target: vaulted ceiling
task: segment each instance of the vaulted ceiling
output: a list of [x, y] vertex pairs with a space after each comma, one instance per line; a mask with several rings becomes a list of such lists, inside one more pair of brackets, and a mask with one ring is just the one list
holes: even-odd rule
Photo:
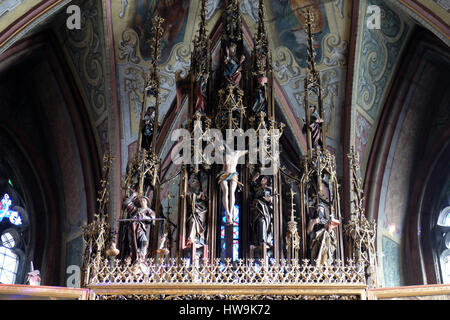
[[[329, 145], [341, 159], [343, 152], [342, 146], [355, 145], [365, 169], [380, 114], [404, 49], [416, 25], [423, 25], [448, 45], [450, 14], [445, 1], [404, 0], [400, 1], [379, 0], [346, 1], [338, 0], [266, 1], [266, 26], [273, 55], [273, 65], [277, 81], [277, 100], [285, 120], [297, 140], [299, 150], [303, 150], [301, 129], [303, 114], [302, 83], [305, 72], [305, 35], [300, 8], [310, 6], [319, 19], [319, 25], [314, 32], [316, 59], [322, 78]], [[143, 82], [140, 71], [145, 70], [149, 59], [144, 30], [148, 11], [155, 10], [166, 19], [164, 42], [161, 59], [163, 105], [161, 114], [163, 118], [176, 98], [175, 83], [175, 72], [181, 70], [184, 77], [190, 65], [190, 52], [199, 21], [199, 1], [178, 0], [174, 1], [102, 1], [98, 0], [80, 1], [38, 1], [8, 0], [0, 3], [0, 54], [20, 39], [42, 29], [50, 23], [65, 51], [89, 107], [92, 125], [97, 128], [100, 148], [121, 149], [125, 165], [128, 151], [137, 136], [137, 121]], [[242, 0], [240, 5], [248, 48], [252, 46], [252, 36], [255, 32], [258, 0]], [[82, 30], [68, 30], [65, 22], [69, 15], [65, 10], [72, 3], [81, 6]], [[212, 31], [219, 22], [222, 10], [220, 0], [207, 0], [208, 31]], [[371, 16], [370, 7], [375, 5], [381, 9], [381, 30], [369, 29], [367, 22]], [[109, 119], [108, 115], [114, 115], [114, 120]]]

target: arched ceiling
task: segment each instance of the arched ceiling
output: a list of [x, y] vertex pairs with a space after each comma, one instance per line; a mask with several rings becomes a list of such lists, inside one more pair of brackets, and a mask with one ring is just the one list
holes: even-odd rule
[[[351, 2], [345, 1], [266, 1], [266, 28], [273, 55], [273, 64], [277, 81], [277, 100], [282, 110], [286, 122], [296, 136], [299, 150], [303, 148], [300, 144], [302, 120], [304, 112], [302, 95], [306, 64], [306, 35], [303, 29], [303, 19], [299, 13], [300, 7], [311, 6], [321, 23], [314, 33], [318, 67], [322, 74], [322, 79], [328, 129], [329, 145], [338, 152], [341, 139], [341, 118], [345, 95], [345, 84], [350, 26]], [[162, 93], [162, 116], [167, 112], [176, 97], [175, 71], [181, 71], [181, 77], [187, 74], [190, 63], [190, 52], [199, 21], [199, 1], [178, 0], [180, 1], [116, 1], [112, 3], [110, 21], [113, 30], [117, 88], [122, 115], [122, 149], [127, 149], [137, 138], [138, 116], [141, 105], [140, 96], [143, 89], [143, 80], [141, 75], [148, 61], [147, 46], [143, 29], [148, 20], [147, 13], [150, 5], [155, 5], [150, 10], [156, 9], [166, 19], [164, 41], [161, 57]], [[255, 32], [258, 1], [252, 0], [240, 1], [240, 7], [243, 19], [245, 39], [248, 47], [252, 47], [252, 37]], [[221, 19], [221, 1], [211, 0], [207, 2], [207, 29], [210, 33]], [[169, 10], [175, 14], [168, 14]]]
[[19, 0], [7, 0], [0, 2], [0, 31], [4, 30], [15, 22], [17, 18], [23, 15], [27, 12], [36, 4], [43, 2], [43, 0], [37, 1], [33, 3], [29, 1]]
[[352, 109], [350, 139], [351, 143], [359, 154], [364, 172], [381, 112], [391, 87], [392, 81], [407, 43], [414, 27], [414, 21], [401, 12], [396, 11], [387, 1], [377, 0], [359, 1], [358, 15], [362, 21], [366, 21], [367, 12], [370, 5], [378, 5], [381, 9], [381, 30], [369, 29], [366, 23], [359, 23], [355, 39], [355, 55], [354, 59], [351, 104]]
[[47, 23], [55, 18], [55, 15], [61, 11], [72, 0], [35, 0], [31, 1], [27, 0], [4, 0], [0, 2], [0, 55], [2, 53], [20, 39], [35, 33], [45, 27], [48, 27]]
[[420, 24], [427, 28], [446, 44], [450, 46], [450, 29], [449, 25], [450, 17], [450, 2], [446, 0], [401, 0], [397, 1], [390, 1], [392, 5], [396, 6], [412, 17]]
[[[317, 65], [321, 73], [326, 114], [328, 144], [335, 152], [341, 176], [345, 153], [354, 145], [360, 157], [364, 174], [381, 113], [406, 46], [416, 25], [421, 24], [433, 32], [448, 45], [449, 39], [449, 13], [444, 1], [406, 0], [365, 0], [355, 1], [333, 0], [266, 0], [266, 28], [271, 48], [276, 79], [276, 99], [283, 119], [294, 136], [297, 149], [302, 150], [303, 87], [302, 83], [305, 73], [305, 34], [299, 8], [310, 6], [318, 18], [319, 26], [314, 32]], [[99, 152], [111, 151], [118, 159], [115, 181], [120, 181], [120, 173], [125, 171], [128, 155], [132, 153], [137, 136], [138, 113], [144, 80], [142, 76], [148, 65], [146, 36], [143, 30], [148, 18], [147, 11], [155, 9], [166, 19], [163, 49], [161, 57], [162, 94], [161, 118], [165, 116], [170, 107], [176, 102], [176, 70], [185, 76], [190, 64], [190, 52], [199, 21], [199, 0], [175, 0], [117, 0], [57, 1], [44, 0], [37, 2], [25, 1], [4, 14], [0, 20], [0, 50], [4, 50], [15, 41], [49, 20], [69, 63], [70, 69], [90, 111], [88, 116], [94, 129]], [[246, 45], [251, 49], [256, 23], [257, 0], [240, 0], [240, 7], [244, 25]], [[80, 5], [82, 15], [82, 30], [68, 30], [65, 23], [67, 16], [63, 11], [68, 4]], [[207, 30], [213, 32], [221, 17], [221, 0], [207, 0]], [[381, 8], [381, 30], [372, 30], [367, 27], [367, 9], [372, 4]], [[180, 124], [181, 117], [173, 117], [172, 128]], [[11, 0], [0, 3], [0, 9], [13, 2], [18, 0]], [[171, 145], [166, 145], [164, 151], [168, 151]]]
[[[277, 81], [277, 100], [287, 123], [300, 142], [303, 113], [302, 83], [305, 72], [305, 35], [300, 9], [309, 6], [316, 14], [319, 24], [314, 33], [316, 59], [322, 78], [329, 144], [341, 159], [343, 138], [356, 147], [364, 166], [380, 112], [399, 58], [415, 24], [422, 23], [441, 38], [448, 41], [448, 30], [449, 13], [444, 1], [403, 0], [399, 1], [379, 0], [346, 1], [340, 0], [266, 0], [266, 27], [273, 56], [273, 64]], [[105, 122], [109, 104], [116, 105], [116, 116], [122, 120], [114, 126], [120, 127], [121, 144], [116, 147], [126, 151], [137, 138], [137, 121], [143, 82], [141, 74], [148, 64], [148, 45], [144, 31], [148, 18], [148, 12], [155, 10], [166, 19], [164, 24], [165, 32], [161, 60], [163, 116], [175, 99], [175, 72], [181, 69], [183, 77], [189, 68], [191, 44], [199, 22], [199, 1], [180, 0], [136, 1], [123, 0], [119, 1], [94, 0], [84, 1], [35, 1], [9, 0], [0, 3], [0, 12], [4, 13], [0, 21], [0, 50], [5, 50], [15, 38], [50, 19], [52, 14], [69, 4], [78, 4], [82, 11], [83, 30], [68, 31], [65, 27], [65, 14], [61, 12], [53, 25], [54, 29], [72, 62], [73, 70], [79, 79], [79, 86], [84, 87], [85, 97], [92, 110], [90, 116], [93, 123], [100, 131], [99, 135], [110, 136], [109, 127], [114, 124]], [[240, 7], [246, 31], [247, 44], [250, 48], [256, 24], [258, 0], [241, 0]], [[222, 9], [220, 0], [208, 0], [206, 16], [210, 33], [220, 19]], [[367, 30], [366, 17], [367, 7], [371, 5], [377, 5], [381, 8], [382, 18], [380, 30]], [[343, 128], [344, 104], [351, 104], [350, 128]], [[110, 139], [100, 144], [110, 144]], [[350, 64], [351, 76], [347, 75]]]

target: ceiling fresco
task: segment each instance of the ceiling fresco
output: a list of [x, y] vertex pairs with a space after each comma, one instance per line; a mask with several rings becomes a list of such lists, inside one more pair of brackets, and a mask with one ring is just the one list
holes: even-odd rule
[[[101, 10], [101, 1], [96, 0], [74, 2], [80, 4], [82, 15], [81, 20], [82, 26], [80, 30], [69, 30], [66, 26], [65, 19], [65, 15], [61, 15], [59, 21], [55, 25], [55, 32], [69, 61], [69, 65], [71, 68], [81, 92], [80, 92], [89, 110], [89, 117], [97, 133], [96, 138], [100, 153], [104, 153], [110, 150], [109, 144], [108, 119], [108, 115], [111, 110], [111, 104], [110, 81], [108, 77], [108, 65], [107, 44], [103, 27], [103, 10]], [[102, 158], [102, 154], [98, 155]]]
[[0, 31], [4, 29], [17, 19], [17, 17], [23, 14], [27, 11], [34, 5], [41, 1], [35, 1], [32, 4], [30, 1], [18, 0], [2, 0], [0, 3]]
[[356, 55], [354, 64], [355, 68], [353, 87], [352, 107], [354, 114], [352, 124], [354, 128], [354, 135], [352, 143], [359, 154], [362, 165], [362, 172], [364, 173], [370, 151], [370, 147], [376, 131], [378, 119], [383, 109], [386, 98], [402, 53], [408, 40], [414, 25], [413, 21], [405, 15], [394, 10], [385, 0], [361, 0], [359, 9], [362, 20], [366, 20], [368, 6], [377, 5], [381, 10], [381, 20], [380, 29], [369, 29], [366, 23], [361, 24], [357, 34]]
[[[64, 14], [54, 29], [69, 58], [69, 63], [76, 77], [86, 103], [92, 108], [89, 115], [97, 130], [99, 143], [103, 152], [108, 149], [112, 135], [111, 121], [108, 117], [109, 106], [113, 104], [112, 97], [117, 91], [120, 117], [120, 131], [123, 173], [128, 157], [128, 150], [132, 150], [137, 137], [138, 119], [144, 82], [142, 75], [146, 70], [150, 58], [147, 32], [152, 13], [156, 12], [166, 18], [163, 26], [165, 30], [161, 55], [162, 99], [161, 121], [176, 98], [176, 73], [185, 78], [189, 69], [192, 41], [197, 31], [199, 16], [199, 0], [125, 0], [109, 1], [99, 0], [77, 1], [63, 1], [80, 5], [82, 12], [82, 31], [64, 30]], [[276, 100], [283, 118], [296, 140], [298, 150], [303, 150], [301, 129], [304, 115], [303, 96], [303, 81], [305, 73], [305, 33], [300, 8], [310, 7], [318, 23], [313, 32], [316, 64], [321, 74], [329, 146], [336, 153], [337, 159], [342, 159], [342, 126], [347, 76], [352, 6], [355, 2], [340, 0], [267, 0], [266, 5], [266, 28], [271, 48], [277, 88]], [[448, 24], [441, 23], [450, 20], [448, 1], [402, 0], [362, 0], [357, 2], [359, 7], [355, 60], [351, 62], [355, 71], [352, 92], [351, 144], [355, 145], [362, 161], [363, 173], [377, 123], [400, 56], [416, 23], [421, 23], [448, 44]], [[31, 1], [5, 0], [0, 2], [0, 10], [3, 14], [0, 23], [0, 32], [13, 22], [12, 18], [32, 10]], [[258, 0], [240, 0], [240, 9], [246, 31], [246, 45], [249, 50], [252, 45], [251, 35], [255, 33], [258, 4]], [[207, 29], [210, 33], [221, 17], [221, 0], [208, 0], [206, 4]], [[368, 30], [366, 24], [366, 11], [368, 6], [374, 4], [381, 8], [382, 21], [380, 30]], [[114, 52], [115, 61], [109, 58]], [[34, 5], [46, 2], [42, 0]], [[164, 151], [171, 147], [166, 145]]]
[[[163, 26], [164, 30], [162, 41], [160, 64], [161, 86], [161, 100], [160, 121], [163, 121], [165, 115], [176, 97], [176, 89], [175, 72], [179, 70], [184, 78], [187, 74], [190, 63], [190, 46], [194, 33], [193, 29], [197, 17], [198, 3], [184, 0], [178, 1], [117, 1], [112, 4], [112, 18], [116, 58], [116, 71], [117, 89], [119, 94], [122, 123], [122, 142], [123, 158], [122, 167], [124, 171], [129, 157], [128, 151], [134, 150], [133, 145], [137, 139], [138, 123], [141, 107], [141, 99], [144, 88], [144, 75], [150, 59], [149, 46], [148, 40], [150, 36], [147, 31], [151, 29], [152, 13], [155, 11], [166, 19]], [[175, 14], [168, 14], [169, 10]], [[167, 147], [162, 149], [167, 151]]]
[[137, 0], [131, 28], [137, 33], [139, 40], [139, 47], [141, 56], [146, 60], [152, 59], [151, 54], [149, 40], [151, 37], [149, 30], [152, 23], [152, 18], [154, 14], [158, 15], [165, 18], [162, 27], [164, 31], [161, 42], [161, 56], [160, 61], [163, 65], [169, 58], [171, 51], [176, 43], [183, 42], [190, 5], [190, 0], [170, 1], [162, 1], [164, 0], [153, 1]]
[[[352, 7], [352, 1], [326, 0], [265, 0], [265, 23], [272, 55], [278, 109], [300, 153], [304, 150], [302, 128], [304, 115], [303, 84], [306, 68], [306, 54], [304, 22], [299, 12], [302, 7], [310, 7], [318, 22], [313, 35], [316, 63], [321, 76], [328, 142], [338, 161], [338, 168], [342, 168], [343, 150], [342, 128], [347, 85], [352, 85], [350, 143], [355, 146], [361, 160], [363, 175], [380, 115], [401, 55], [416, 23], [389, 0], [360, 0], [359, 5], [359, 18], [356, 33], [353, 84], [346, 84], [347, 77]], [[113, 136], [117, 136], [112, 130], [110, 117], [112, 101], [111, 92], [117, 92], [120, 133], [121, 166], [123, 174], [128, 161], [135, 147], [144, 81], [143, 76], [150, 62], [148, 32], [153, 10], [165, 17], [163, 43], [160, 61], [161, 89], [161, 100], [160, 121], [164, 120], [171, 105], [176, 103], [176, 74], [183, 79], [189, 71], [192, 42], [198, 30], [200, 1], [175, 0], [135, 1], [124, 0], [108, 2], [91, 0], [81, 2], [83, 28], [78, 32], [63, 30], [63, 24], [56, 30], [68, 56], [86, 101], [91, 107], [90, 116], [97, 129], [98, 142], [103, 151], [108, 150]], [[252, 35], [256, 33], [258, 0], [241, 0], [240, 6], [245, 32], [246, 47], [249, 51], [252, 46]], [[220, 21], [222, 10], [220, 0], [207, 0], [206, 7], [207, 29], [210, 33]], [[381, 29], [373, 30], [366, 28], [367, 10], [369, 5], [378, 5], [381, 10]], [[172, 144], [169, 133], [162, 147], [163, 157], [167, 156]], [[171, 130], [182, 125], [184, 113], [178, 113], [171, 125]], [[105, 30], [110, 25], [111, 40]], [[115, 60], [109, 61], [110, 54], [114, 54]]]
[[[289, 126], [297, 137], [301, 136], [301, 127], [303, 123], [303, 83], [306, 67], [306, 34], [303, 28], [303, 18], [299, 13], [300, 8], [310, 6], [319, 22], [314, 31], [314, 44], [318, 68], [321, 72], [324, 91], [324, 101], [330, 146], [339, 153], [341, 113], [344, 101], [345, 83], [350, 20], [351, 3], [343, 1], [298, 0], [294, 1], [279, 0], [266, 2], [266, 27], [273, 54], [273, 65], [280, 89], [281, 98], [277, 99]], [[112, 2], [112, 20], [116, 58], [116, 74], [122, 120], [122, 150], [126, 153], [137, 139], [138, 119], [144, 82], [142, 75], [147, 67], [149, 59], [147, 38], [144, 30], [149, 20], [149, 12], [155, 10], [167, 18], [160, 62], [160, 70], [162, 81], [160, 122], [176, 98], [176, 85], [175, 72], [179, 72], [181, 77], [186, 77], [190, 64], [190, 53], [193, 38], [196, 34], [199, 20], [199, 1], [124, 1]], [[244, 0], [239, 3], [245, 27], [250, 35], [255, 34], [258, 0]], [[206, 6], [207, 28], [209, 33], [219, 21], [222, 9], [220, 0], [209, 0]], [[167, 15], [167, 9], [177, 7], [176, 15]], [[122, 168], [125, 168], [128, 156], [123, 155]], [[247, 47], [251, 47], [251, 39], [247, 39]], [[171, 146], [167, 146], [163, 150], [168, 150]], [[300, 151], [302, 146], [297, 141]]]
[[450, 18], [450, 1], [446, 0], [400, 0], [396, 1], [388, 0], [392, 5], [397, 7], [406, 13], [432, 32], [445, 43], [449, 46], [450, 44], [450, 28], [449, 24]]
[[[323, 102], [325, 110], [325, 119], [327, 127], [328, 145], [335, 150], [338, 159], [342, 153], [339, 146], [341, 142], [341, 118], [344, 101], [350, 22], [351, 3], [342, 1], [312, 1], [308, 0], [296, 1], [280, 1], [269, 1], [267, 5], [268, 29], [269, 37], [273, 52], [273, 65], [278, 82], [289, 105], [285, 105], [280, 98], [279, 104], [286, 115], [291, 111], [291, 117], [286, 116], [290, 123], [286, 123], [291, 127], [301, 128], [304, 116], [303, 85], [306, 69], [306, 35], [303, 25], [304, 21], [298, 10], [303, 7], [311, 7], [318, 23], [313, 32], [313, 44], [315, 52], [316, 68], [320, 71], [323, 90]], [[301, 137], [297, 129], [297, 138]]]

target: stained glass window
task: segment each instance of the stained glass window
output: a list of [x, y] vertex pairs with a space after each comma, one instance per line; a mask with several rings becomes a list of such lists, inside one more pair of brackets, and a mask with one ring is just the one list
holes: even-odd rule
[[11, 205], [11, 200], [8, 194], [5, 194], [1, 200], [0, 203], [0, 221], [1, 223], [3, 219], [9, 219], [10, 223], [14, 225], [18, 226], [22, 224], [22, 220], [19, 213], [10, 209]]
[[12, 205], [12, 202], [8, 194], [4, 194], [0, 201], [0, 222], [2, 225], [2, 232], [0, 236], [0, 283], [9, 284], [14, 284], [16, 280], [20, 260], [17, 252], [22, 251], [19, 249], [20, 243], [20, 236], [13, 228], [22, 225], [22, 218], [18, 212], [11, 209]]
[[9, 284], [14, 284], [18, 268], [19, 262], [18, 256], [9, 248], [5, 246], [0, 246], [0, 283]]
[[9, 232], [5, 232], [5, 233], [1, 235], [1, 242], [2, 246], [6, 247], [11, 249], [11, 248], [15, 247], [15, 241], [13, 236]]
[[446, 284], [450, 284], [450, 205], [441, 210], [437, 221], [438, 231], [440, 238], [437, 249], [440, 261], [441, 277], [442, 283]]
[[448, 212], [447, 212], [443, 220], [445, 226], [449, 226], [450, 228], [450, 211]]
[[6, 231], [0, 237], [1, 242], [0, 243], [0, 283], [9, 284], [14, 284], [17, 273], [19, 263], [19, 259], [17, 255], [13, 251], [17, 244], [15, 237], [11, 233]]
[[449, 284], [450, 282], [450, 249], [447, 249], [443, 251], [440, 257], [441, 268], [442, 272], [442, 282], [445, 284]]
[[[237, 260], [239, 256], [239, 211], [240, 213], [239, 206], [235, 204], [233, 212], [233, 244], [232, 242], [233, 249], [232, 251], [233, 261]], [[223, 210], [221, 222], [220, 232], [221, 246], [221, 256], [224, 257], [226, 256], [226, 240], [225, 235], [226, 215], [225, 210]]]

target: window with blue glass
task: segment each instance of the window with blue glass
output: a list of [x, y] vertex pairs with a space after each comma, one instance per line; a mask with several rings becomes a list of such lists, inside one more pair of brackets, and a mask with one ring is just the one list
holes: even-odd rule
[[0, 205], [0, 221], [1, 223], [4, 219], [8, 219], [10, 223], [16, 226], [18, 226], [22, 225], [22, 220], [19, 213], [18, 212], [11, 209], [11, 206], [12, 202], [8, 194], [5, 194], [1, 200]]
[[441, 282], [445, 284], [450, 284], [450, 206], [447, 206], [440, 211], [437, 222], [437, 231], [439, 238], [437, 245], [437, 252], [439, 260], [440, 270], [440, 274]]
[[[232, 243], [231, 242], [232, 248], [232, 260], [235, 261], [239, 258], [239, 224], [240, 218], [239, 214], [240, 212], [239, 205], [235, 204], [233, 212], [233, 227], [232, 225], [233, 230]], [[221, 257], [226, 257], [227, 241], [225, 231], [226, 233], [226, 213], [223, 209], [222, 213], [220, 229], [220, 233]]]
[[12, 201], [8, 194], [4, 194], [0, 201], [0, 283], [7, 284], [15, 284], [22, 254], [21, 245], [21, 238], [19, 230], [23, 223], [22, 218], [19, 212], [12, 209], [13, 207]]

